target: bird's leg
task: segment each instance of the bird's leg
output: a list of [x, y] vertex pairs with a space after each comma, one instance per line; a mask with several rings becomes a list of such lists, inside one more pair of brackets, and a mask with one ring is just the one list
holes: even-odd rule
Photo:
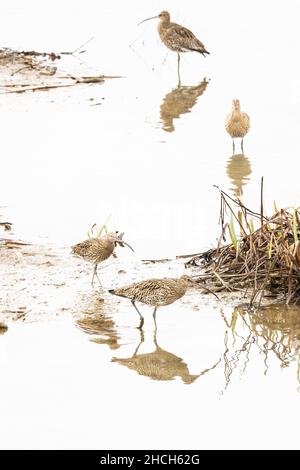
[[233, 155], [235, 152], [235, 144], [234, 139], [232, 139], [233, 145]]
[[94, 280], [95, 276], [96, 276], [100, 286], [102, 289], [102, 285], [99, 277], [98, 274], [97, 269], [98, 265], [97, 262], [94, 266], [94, 269], [92, 279], [92, 288], [94, 285]]
[[135, 301], [133, 300], [131, 300], [132, 305], [133, 305], [140, 317], [140, 324], [138, 328], [141, 329], [142, 329], [142, 328], [144, 324], [144, 319], [140, 312], [139, 311], [136, 305], [135, 306]]
[[155, 307], [153, 314], [154, 323], [155, 327], [155, 336], [157, 332], [157, 328], [156, 317], [157, 307]]
[[242, 153], [244, 153], [243, 144], [243, 139], [242, 137], [241, 143], [241, 147]]
[[94, 285], [94, 279], [96, 272], [97, 268], [97, 264], [95, 264], [94, 267], [92, 278], [92, 279], [91, 283], [93, 288]]
[[177, 53], [178, 59], [178, 71], [177, 69], [178, 75], [178, 87], [182, 86], [181, 85], [180, 72], [180, 55], [181, 54]]
[[140, 341], [132, 357], [135, 357], [136, 356], [141, 345], [144, 341], [144, 333], [142, 329], [140, 329]]

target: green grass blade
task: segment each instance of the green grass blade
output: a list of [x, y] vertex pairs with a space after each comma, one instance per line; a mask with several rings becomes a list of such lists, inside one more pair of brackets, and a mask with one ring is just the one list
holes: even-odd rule
[[273, 241], [273, 232], [271, 235], [269, 244], [268, 249], [268, 257], [270, 260], [272, 255]]
[[294, 208], [293, 213], [293, 226], [294, 242], [296, 243], [298, 240], [298, 225], [297, 212], [296, 208]]
[[237, 247], [237, 240], [234, 225], [234, 220], [232, 214], [231, 216], [229, 226], [229, 230], [231, 241], [236, 251]]

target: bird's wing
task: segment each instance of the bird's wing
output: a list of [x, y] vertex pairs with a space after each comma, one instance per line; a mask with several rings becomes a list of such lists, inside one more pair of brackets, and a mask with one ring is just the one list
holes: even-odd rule
[[140, 293], [155, 292], [160, 291], [165, 288], [165, 282], [161, 279], [147, 279], [149, 280], [140, 281], [124, 287], [120, 289], [122, 293], [129, 294], [133, 297], [138, 299], [140, 294]]
[[149, 279], [147, 280], [146, 280], [136, 283], [136, 285], [140, 286], [145, 289], [157, 290], [162, 288], [164, 285], [164, 281], [161, 279]]
[[83, 249], [87, 248], [90, 244], [90, 239], [88, 239], [84, 241], [77, 244], [73, 246], [72, 247], [72, 251], [75, 253], [80, 250]]
[[77, 244], [72, 247], [72, 253], [80, 256], [86, 253], [88, 249], [89, 250], [96, 246], [100, 248], [104, 246], [104, 241], [97, 238], [89, 238]]
[[247, 115], [249, 114], [243, 113], [243, 116], [244, 122], [249, 129], [250, 126], [250, 117]]
[[229, 113], [226, 117], [225, 121], [225, 125], [226, 129], [227, 129], [231, 122], [232, 118], [232, 113]]
[[195, 35], [189, 29], [175, 23], [173, 23], [172, 27], [169, 28], [168, 31], [171, 35], [177, 36], [182, 38], [191, 40], [196, 39], [197, 39]]
[[185, 49], [198, 50], [205, 51], [205, 47], [203, 43], [188, 29], [175, 23], [173, 23], [172, 27], [168, 28], [165, 34], [165, 40], [173, 44], [177, 44]]

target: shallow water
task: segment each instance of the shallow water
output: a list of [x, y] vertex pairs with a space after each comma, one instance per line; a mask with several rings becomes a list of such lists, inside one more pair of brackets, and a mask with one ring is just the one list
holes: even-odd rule
[[[279, 1], [244, 4], [242, 14], [239, 1], [231, 0], [224, 5], [214, 1], [201, 5], [201, 15], [195, 2], [165, 1], [119, 3], [112, 1], [90, 2], [65, 2], [58, 10], [51, 8], [45, 25], [44, 12], [31, 2], [12, 1], [8, 7], [0, 7], [0, 20], [3, 46], [39, 50], [72, 50], [95, 35], [81, 59], [68, 59], [62, 66], [124, 77], [106, 81], [103, 85], [79, 87], [73, 90], [19, 95], [1, 95], [1, 207], [1, 213], [15, 224], [14, 232], [25, 239], [70, 245], [86, 237], [87, 230], [94, 223], [101, 223], [111, 214], [110, 228], [124, 231], [138, 258], [161, 258], [200, 251], [213, 245], [219, 234], [218, 218], [219, 198], [214, 184], [242, 198], [248, 207], [258, 210], [260, 178], [264, 175], [266, 212], [271, 214], [274, 199], [278, 206], [299, 205], [299, 190], [296, 160], [299, 150], [300, 69], [297, 63], [299, 2], [291, 0], [287, 12]], [[160, 311], [156, 339], [149, 312], [143, 339], [135, 326], [135, 313], [127, 302], [79, 313], [78, 320], [12, 326], [0, 338], [1, 360], [1, 447], [163, 447], [286, 447], [299, 445], [292, 427], [297, 421], [299, 397], [299, 338], [298, 310], [273, 310], [262, 319], [258, 315], [251, 318], [240, 309], [215, 307], [209, 303], [189, 304], [188, 298]], [[211, 56], [204, 59], [196, 54], [184, 54], [181, 61], [182, 88], [177, 87], [176, 56], [162, 47], [157, 37], [155, 21], [136, 27], [139, 21], [163, 9], [170, 9], [175, 20], [191, 28], [211, 51]], [[232, 155], [231, 141], [224, 129], [224, 118], [230, 110], [232, 98], [239, 98], [243, 109], [250, 115], [252, 127], [244, 142], [245, 154]], [[290, 431], [286, 436], [276, 432], [281, 426]], [[284, 32], [284, 41], [278, 41], [278, 31]]]
[[[293, 312], [283, 328], [279, 329], [265, 318], [261, 320], [251, 319], [240, 311], [227, 308], [223, 311], [209, 307], [194, 310], [185, 302], [165, 309], [158, 314], [158, 328], [155, 336], [150, 314], [146, 315], [144, 338], [136, 327], [138, 320], [130, 307], [124, 305], [119, 313], [89, 312], [74, 324], [66, 321], [17, 325], [10, 328], [0, 339], [1, 381], [1, 447], [79, 448], [166, 448], [231, 448], [298, 447], [298, 434], [292, 430], [298, 414], [300, 378], [299, 369], [300, 324], [297, 311], [297, 322]], [[287, 437], [277, 432], [284, 423], [289, 431]]]
[[[31, 239], [38, 236], [71, 244], [86, 236], [87, 229], [95, 222], [101, 223], [111, 214], [111, 228], [117, 227], [125, 232], [140, 257], [163, 257], [172, 254], [196, 252], [211, 245], [219, 235], [218, 220], [219, 196], [213, 184], [225, 189], [239, 187], [246, 204], [256, 210], [259, 206], [259, 188], [261, 175], [265, 177], [265, 205], [270, 214], [275, 199], [279, 207], [297, 204], [299, 194], [297, 173], [294, 169], [294, 162], [299, 150], [298, 128], [300, 96], [298, 90], [300, 73], [296, 60], [296, 31], [291, 24], [285, 35], [285, 41], [274, 48], [271, 39], [287, 13], [281, 11], [280, 2], [272, 2], [272, 23], [268, 23], [268, 38], [265, 34], [264, 19], [269, 17], [267, 3], [258, 9], [250, 4], [242, 18], [236, 9], [237, 1], [219, 7], [218, 19], [214, 15], [215, 2], [201, 7], [201, 19], [196, 16], [197, 8], [191, 1], [182, 9], [180, 2], [172, 2], [172, 11], [175, 18], [197, 32], [212, 53], [206, 60], [196, 54], [183, 54], [181, 66], [182, 86], [193, 87], [189, 92], [184, 89], [178, 102], [176, 55], [169, 52], [165, 61], [166, 51], [157, 38], [155, 21], [136, 27], [137, 22], [162, 8], [162, 1], [145, 6], [133, 1], [130, 6], [113, 2], [103, 2], [100, 21], [92, 1], [85, 6], [75, 2], [71, 9], [67, 32], [64, 23], [69, 8], [65, 6], [61, 12], [55, 38], [49, 25], [42, 34], [38, 27], [41, 11], [35, 10], [35, 30], [24, 39], [23, 35], [16, 37], [16, 28], [8, 28], [10, 22], [31, 24], [31, 7], [15, 10], [2, 7], [3, 37], [10, 47], [46, 50], [71, 50], [94, 35], [95, 39], [87, 45], [87, 53], [81, 56], [82, 66], [78, 60], [68, 58], [67, 64], [77, 71], [82, 67], [110, 75], [120, 75], [125, 78], [110, 80], [99, 86], [85, 86], [75, 89], [23, 95], [2, 95], [1, 113], [2, 143], [2, 173], [8, 176], [1, 181], [1, 205], [9, 206], [8, 215], [17, 225], [18, 232]], [[231, 140], [224, 130], [224, 120], [231, 107], [232, 97], [240, 97], [242, 107], [251, 117], [252, 128], [245, 140], [245, 164], [233, 161]], [[299, 8], [298, 3], [291, 1], [288, 18], [292, 23]], [[193, 90], [206, 78], [210, 82], [199, 97]], [[254, 17], [256, 25], [254, 35], [249, 32]], [[242, 31], [242, 36], [237, 42], [236, 35]], [[278, 57], [283, 71], [278, 70]]]

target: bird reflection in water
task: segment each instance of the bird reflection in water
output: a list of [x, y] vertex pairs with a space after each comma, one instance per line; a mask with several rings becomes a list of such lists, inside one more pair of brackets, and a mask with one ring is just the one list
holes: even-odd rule
[[[221, 360], [220, 359], [210, 367], [195, 375], [190, 374], [187, 364], [179, 357], [163, 349], [158, 345], [157, 338], [157, 329], [156, 327], [151, 337], [151, 342], [155, 350], [149, 353], [140, 353], [139, 351], [142, 345], [145, 342], [144, 331], [139, 329], [139, 341], [132, 356], [125, 358], [112, 357], [112, 362], [125, 366], [141, 375], [154, 380], [168, 381], [179, 377], [186, 384], [190, 384], [203, 375], [217, 367]], [[76, 326], [85, 333], [91, 336], [91, 341], [98, 344], [104, 344], [108, 345], [110, 349], [115, 350], [127, 343], [120, 333], [111, 317], [95, 307], [95, 309], [86, 310], [81, 318], [76, 321]]]
[[243, 195], [243, 188], [250, 180], [250, 176], [252, 172], [251, 165], [249, 159], [243, 154], [234, 154], [228, 159], [227, 166], [227, 174], [230, 179], [233, 186], [231, 189], [235, 195], [240, 199]]
[[196, 104], [198, 97], [202, 95], [205, 91], [209, 82], [204, 78], [198, 85], [194, 86], [183, 86], [179, 85], [165, 96], [162, 103], [160, 107], [160, 115], [163, 129], [168, 132], [173, 132], [175, 129], [173, 122], [174, 119], [179, 118], [183, 114], [189, 113], [194, 105]]
[[179, 357], [163, 349], [158, 345], [157, 338], [157, 331], [155, 328], [153, 336], [154, 351], [149, 353], [139, 353], [139, 349], [144, 342], [144, 332], [140, 329], [140, 341], [133, 355], [127, 358], [117, 358], [115, 357], [111, 360], [125, 366], [141, 375], [148, 377], [154, 380], [160, 380], [165, 381], [172, 380], [178, 377], [186, 384], [190, 384], [200, 377], [216, 367], [222, 359], [220, 359], [211, 367], [202, 371], [200, 374], [194, 375], [190, 374], [187, 364]]
[[108, 345], [110, 349], [115, 350], [119, 348], [120, 346], [119, 342], [120, 338], [117, 332], [116, 326], [113, 320], [110, 315], [105, 312], [103, 308], [104, 306], [103, 302], [96, 302], [82, 313], [85, 314], [78, 319], [77, 319], [75, 324], [80, 330], [89, 335], [91, 335], [91, 341], [98, 344], [104, 344]]
[[250, 361], [253, 348], [258, 348], [264, 359], [264, 374], [267, 375], [269, 368], [269, 364], [272, 355], [278, 359], [281, 368], [285, 368], [290, 366], [292, 362], [297, 362], [297, 380], [299, 384], [298, 391], [300, 391], [300, 322], [299, 307], [295, 306], [276, 305], [266, 307], [262, 307], [253, 312], [249, 313], [246, 308], [240, 307], [236, 307], [233, 311], [229, 321], [224, 313], [221, 314], [228, 328], [225, 334], [225, 351], [223, 356], [225, 379], [225, 390], [227, 387], [232, 377], [234, 370], [240, 366], [240, 373], [244, 374]]

